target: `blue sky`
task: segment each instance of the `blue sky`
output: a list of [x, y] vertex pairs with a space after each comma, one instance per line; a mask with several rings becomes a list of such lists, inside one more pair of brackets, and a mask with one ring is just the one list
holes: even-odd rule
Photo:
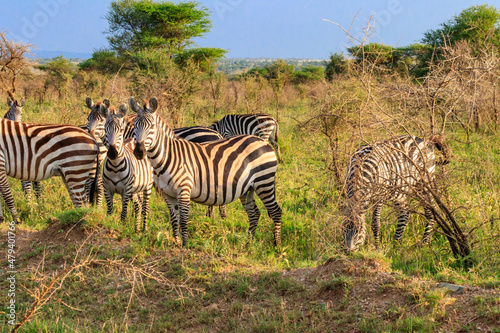
[[[351, 32], [356, 36], [362, 36], [361, 30], [370, 16], [374, 15], [377, 30], [370, 40], [392, 45], [405, 45], [419, 41], [425, 31], [436, 28], [442, 23], [466, 8], [483, 3], [485, 1], [449, 0], [361, 0], [357, 1], [335, 0], [199, 0], [199, 2], [210, 10], [213, 23], [213, 30], [204, 37], [196, 40], [198, 45], [224, 48], [229, 50], [228, 57], [245, 57], [302, 58], [325, 59], [333, 52], [343, 51], [350, 44], [344, 33], [338, 26], [322, 19], [334, 21], [347, 28], [353, 23]], [[37, 46], [37, 50], [90, 53], [97, 48], [105, 47], [108, 43], [103, 33], [107, 28], [107, 22], [104, 18], [111, 1], [107, 0], [10, 0], [0, 2], [0, 10], [3, 14], [0, 23], [0, 30], [7, 30], [11, 39], [21, 40]], [[500, 0], [487, 2], [500, 9]]]

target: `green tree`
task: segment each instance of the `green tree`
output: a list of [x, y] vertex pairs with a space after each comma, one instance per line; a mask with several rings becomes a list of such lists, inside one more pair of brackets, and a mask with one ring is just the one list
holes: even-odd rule
[[104, 17], [109, 21], [108, 39], [111, 49], [122, 55], [145, 49], [162, 49], [172, 54], [177, 53], [185, 49], [193, 43], [193, 38], [202, 36], [210, 31], [212, 26], [209, 17], [208, 9], [193, 1], [176, 3], [166, 1], [156, 2], [149, 0], [120, 0], [111, 2], [110, 12]]
[[59, 98], [62, 98], [64, 94], [68, 89], [71, 81], [74, 68], [70, 61], [66, 59], [62, 55], [52, 59], [52, 60], [45, 65], [41, 65], [40, 69], [44, 70], [47, 74], [44, 84], [45, 91], [52, 87], [54, 87], [57, 91], [59, 95]]
[[223, 57], [228, 52], [222, 49], [216, 48], [194, 48], [179, 53], [174, 57], [174, 61], [182, 68], [185, 68], [188, 64], [188, 62], [192, 62], [197, 65], [204, 72], [210, 72], [214, 67], [215, 62]]
[[497, 48], [500, 47], [500, 32], [499, 28], [500, 20], [500, 12], [494, 7], [486, 4], [476, 5], [462, 11], [459, 15], [455, 16], [450, 20], [441, 24], [439, 29], [433, 30], [429, 30], [424, 34], [423, 43], [436, 47], [447, 45], [453, 45], [460, 40], [466, 40], [477, 48], [487, 45], [495, 45]]
[[295, 72], [295, 77], [294, 81], [298, 83], [304, 83], [310, 81], [317, 81], [323, 79], [325, 76], [325, 68], [322, 66], [318, 66], [308, 65]]
[[325, 74], [326, 78], [330, 81], [332, 81], [335, 75], [346, 73], [348, 69], [348, 63], [343, 54], [341, 53], [335, 53], [330, 55], [330, 59], [326, 64]]
[[107, 74], [114, 73], [118, 72], [123, 66], [126, 61], [124, 57], [117, 56], [115, 51], [104, 49], [98, 49], [93, 52], [91, 58], [79, 64], [78, 68], [82, 70], [95, 70], [103, 74]]

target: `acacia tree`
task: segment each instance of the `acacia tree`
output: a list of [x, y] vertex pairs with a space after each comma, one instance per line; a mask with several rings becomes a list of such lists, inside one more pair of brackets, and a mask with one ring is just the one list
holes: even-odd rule
[[29, 45], [8, 40], [5, 36], [5, 32], [0, 32], [0, 87], [3, 91], [8, 93], [11, 98], [15, 100], [16, 85], [16, 81], [19, 76], [20, 75], [28, 72], [30, 66], [28, 61], [26, 55], [30, 53], [30, 45]]
[[208, 63], [212, 63], [223, 56], [226, 51], [221, 49], [211, 48], [193, 48], [193, 38], [202, 36], [209, 32], [212, 26], [208, 9], [193, 1], [175, 3], [167, 1], [155, 2], [148, 0], [118, 0], [111, 3], [110, 12], [105, 16], [109, 23], [108, 36], [110, 47], [119, 56], [124, 56], [132, 60], [134, 53], [143, 50], [151, 50], [165, 52], [171, 57], [179, 57], [179, 63], [185, 64], [187, 58], [191, 58], [195, 62], [199, 63], [202, 68]]

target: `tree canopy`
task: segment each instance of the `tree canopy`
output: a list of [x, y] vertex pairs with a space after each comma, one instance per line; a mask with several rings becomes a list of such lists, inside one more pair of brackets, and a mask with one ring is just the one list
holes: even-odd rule
[[168, 2], [154, 2], [150, 0], [120, 0], [111, 2], [110, 12], [105, 16], [109, 23], [108, 38], [111, 49], [116, 51], [120, 55], [145, 49], [162, 49], [173, 54], [179, 52], [192, 45], [193, 38], [202, 36], [211, 30], [211, 26], [208, 9], [193, 1], [176, 3]]
[[488, 44], [492, 44], [499, 48], [500, 44], [500, 32], [499, 28], [500, 20], [500, 12], [494, 7], [483, 3], [482, 5], [474, 6], [464, 10], [459, 14], [446, 22], [442, 23], [438, 29], [427, 31], [424, 35], [422, 42], [435, 47], [447, 45], [453, 45], [460, 40], [464, 40], [478, 47]]

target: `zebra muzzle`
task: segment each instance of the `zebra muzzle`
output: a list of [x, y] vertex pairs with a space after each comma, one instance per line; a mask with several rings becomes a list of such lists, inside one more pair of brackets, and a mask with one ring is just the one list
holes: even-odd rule
[[140, 141], [142, 142], [136, 142], [134, 153], [135, 157], [139, 159], [140, 160], [142, 160], [144, 157], [146, 149], [145, 150], [145, 145], [144, 141]]
[[116, 159], [118, 155], [118, 152], [115, 146], [114, 145], [110, 145], [108, 149], [107, 154], [108, 158], [112, 159]]

